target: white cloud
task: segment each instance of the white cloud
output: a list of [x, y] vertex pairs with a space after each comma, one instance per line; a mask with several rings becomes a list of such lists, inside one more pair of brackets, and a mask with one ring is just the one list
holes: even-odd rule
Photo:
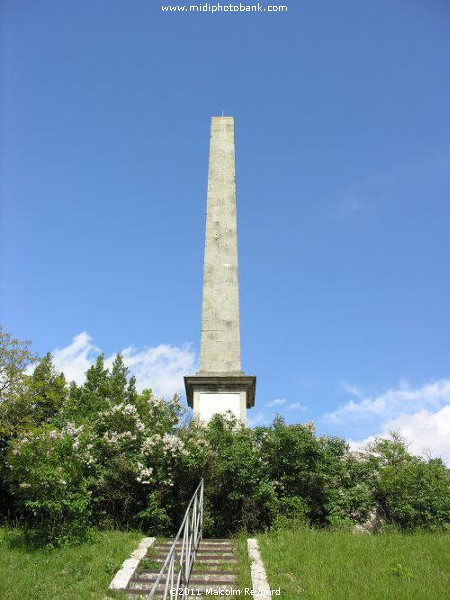
[[91, 336], [86, 332], [82, 332], [74, 337], [72, 343], [61, 349], [56, 349], [52, 352], [54, 365], [58, 371], [62, 371], [68, 381], [75, 381], [78, 385], [84, 381], [84, 375], [86, 371], [92, 364], [101, 351], [92, 342]]
[[345, 385], [344, 388], [356, 398], [349, 401], [335, 411], [325, 415], [324, 420], [351, 433], [351, 448], [360, 449], [377, 437], [388, 437], [390, 431], [399, 431], [409, 444], [410, 451], [416, 454], [422, 454], [428, 448], [433, 456], [439, 456], [450, 462], [450, 379], [443, 379], [413, 388], [405, 381], [401, 381], [398, 387], [390, 389], [378, 395], [368, 396], [355, 386]]
[[[360, 423], [366, 420], [382, 420], [393, 419], [403, 412], [408, 414], [422, 410], [428, 410], [435, 411], [450, 403], [450, 379], [443, 379], [435, 382], [426, 384], [416, 389], [410, 388], [406, 382], [402, 382], [398, 389], [391, 389], [375, 397], [363, 397], [360, 391], [356, 387], [358, 401], [351, 400], [335, 411], [325, 415], [325, 420], [337, 424], [348, 424], [353, 422]], [[350, 391], [349, 385], [346, 390]]]
[[307, 409], [307, 407], [303, 405], [299, 402], [293, 402], [295, 403], [291, 403], [288, 407], [287, 406], [288, 410], [301, 410], [303, 411]]
[[276, 399], [266, 404], [267, 407], [271, 407], [284, 405], [287, 401], [286, 399]]
[[446, 463], [450, 465], [450, 405], [448, 405], [435, 412], [424, 410], [411, 414], [402, 413], [395, 418], [384, 423], [381, 431], [377, 436], [373, 435], [365, 439], [358, 442], [350, 440], [350, 447], [353, 449], [361, 449], [371, 442], [377, 437], [388, 437], [390, 431], [398, 431], [406, 439], [409, 444], [409, 449], [412, 453], [420, 455], [429, 450], [434, 457], [442, 457]]
[[[195, 354], [190, 344], [179, 347], [162, 344], [157, 346], [140, 348], [128, 347], [122, 350], [125, 365], [130, 368], [130, 373], [135, 376], [138, 390], [151, 387], [156, 395], [167, 397], [184, 390], [183, 376], [194, 373], [196, 369]], [[95, 361], [101, 350], [94, 345], [88, 333], [84, 332], [74, 337], [72, 343], [61, 349], [56, 349], [52, 352], [54, 365], [58, 371], [63, 371], [66, 377], [70, 381], [74, 380], [79, 384], [83, 382], [85, 372]], [[105, 357], [105, 365], [109, 368], [112, 364], [115, 354]]]
[[261, 411], [259, 411], [255, 413], [252, 412], [248, 413], [248, 426], [250, 427], [254, 427], [258, 425], [261, 425], [267, 422], [267, 418], [266, 415]]
[[344, 390], [348, 392], [352, 395], [357, 397], [361, 399], [365, 396], [364, 395], [358, 386], [352, 384], [344, 383], [343, 382], [342, 386]]
[[[136, 348], [130, 347], [126, 348], [122, 351], [124, 362], [129, 368], [131, 373], [136, 376], [138, 389], [152, 388], [155, 394], [166, 397], [170, 396], [177, 392], [184, 392], [183, 376], [195, 373], [195, 355], [190, 344], [185, 345], [181, 348], [164, 344], [155, 347]], [[112, 362], [114, 356], [107, 360]]]

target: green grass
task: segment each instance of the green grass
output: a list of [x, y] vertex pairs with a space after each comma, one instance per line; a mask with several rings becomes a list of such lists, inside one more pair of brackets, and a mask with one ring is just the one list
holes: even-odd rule
[[116, 531], [94, 532], [90, 541], [78, 546], [49, 550], [31, 548], [27, 544], [22, 532], [16, 529], [0, 528], [0, 600], [102, 600], [113, 595], [108, 590], [108, 585], [123, 562], [137, 546], [144, 534], [137, 532], [122, 532]]
[[303, 598], [307, 600], [433, 600], [450, 599], [450, 536], [443, 533], [426, 533], [404, 534], [397, 532], [374, 535], [356, 535], [347, 531], [302, 529], [271, 532], [258, 537], [262, 556], [271, 588], [281, 587], [281, 597], [286, 600], [297, 600]]
[[[240, 533], [233, 539], [236, 555], [238, 561], [236, 565], [236, 580], [235, 589], [245, 590], [247, 588], [251, 589], [252, 587], [250, 569], [250, 561], [247, 548], [247, 539], [249, 536], [245, 533]], [[241, 597], [244, 593], [242, 590]]]
[[150, 558], [142, 558], [139, 563], [139, 569], [143, 569], [152, 570], [156, 572], [159, 572], [162, 566], [162, 564], [155, 561]]

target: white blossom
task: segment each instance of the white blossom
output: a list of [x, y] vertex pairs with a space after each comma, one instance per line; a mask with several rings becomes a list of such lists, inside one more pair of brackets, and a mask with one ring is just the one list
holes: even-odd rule
[[143, 484], [150, 484], [151, 482], [151, 476], [153, 472], [153, 468], [151, 467], [146, 468], [142, 463], [138, 463], [139, 471], [139, 473], [136, 478], [137, 481]]
[[112, 446], [126, 440], [130, 441], [134, 441], [137, 439], [136, 435], [128, 431], [123, 432], [119, 433], [115, 431], [111, 432], [106, 432], [103, 436], [103, 438], [107, 444]]

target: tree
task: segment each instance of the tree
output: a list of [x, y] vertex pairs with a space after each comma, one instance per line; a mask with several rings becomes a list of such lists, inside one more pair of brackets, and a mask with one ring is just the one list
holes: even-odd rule
[[321, 448], [315, 434], [313, 423], [286, 425], [281, 417], [277, 415], [267, 435], [262, 437], [261, 448], [262, 455], [266, 457], [271, 478], [276, 484], [278, 497], [283, 500], [291, 498], [295, 498], [298, 505], [302, 504], [305, 514], [314, 522], [321, 522], [325, 520], [324, 511], [324, 491], [321, 478], [319, 476], [319, 468], [322, 457]]
[[4, 482], [5, 474], [5, 458], [7, 445], [10, 439], [17, 435], [18, 430], [29, 422], [30, 410], [26, 395], [26, 377], [24, 372], [27, 367], [37, 360], [37, 356], [30, 351], [30, 340], [23, 341], [13, 338], [11, 334], [5, 332], [2, 326], [0, 326], [0, 514], [11, 512], [11, 500], [8, 487]]
[[99, 355], [96, 361], [86, 372], [86, 380], [81, 386], [77, 386], [73, 381], [70, 386], [68, 399], [63, 409], [63, 417], [80, 424], [95, 418], [99, 412], [106, 409], [109, 403], [110, 389], [110, 375], [104, 364], [104, 355]]
[[[270, 525], [278, 506], [274, 482], [270, 478], [264, 454], [260, 450], [254, 431], [242, 425], [230, 412], [224, 415], [216, 414], [208, 424], [198, 430], [199, 438], [194, 456], [202, 466], [202, 475], [205, 479], [206, 517], [205, 528], [208, 534], [223, 536], [242, 529], [256, 530]], [[190, 427], [195, 432], [196, 425], [195, 420]]]
[[127, 388], [127, 379], [129, 370], [124, 363], [122, 354], [118, 353], [115, 358], [111, 370], [111, 374], [109, 378], [110, 398], [113, 403], [119, 403], [126, 400]]
[[448, 522], [450, 513], [450, 476], [449, 471], [440, 459], [431, 459], [425, 460], [420, 457], [411, 455], [408, 451], [406, 441], [396, 432], [391, 432], [391, 439], [376, 439], [374, 443], [369, 446], [370, 458], [377, 472], [377, 478], [376, 497], [389, 521], [403, 529], [412, 529], [417, 527], [438, 528], [445, 526]]
[[28, 403], [26, 397], [26, 377], [25, 372], [26, 368], [37, 360], [37, 355], [31, 352], [29, 347], [31, 342], [27, 340], [23, 341], [14, 338], [0, 326], [0, 450], [4, 447], [8, 439], [15, 434], [16, 426], [28, 419], [29, 413]]
[[31, 405], [33, 422], [37, 424], [50, 421], [57, 416], [59, 410], [63, 404], [67, 394], [66, 381], [63, 373], [57, 373], [52, 362], [52, 355], [48, 352], [45, 357], [39, 362], [31, 376], [26, 379], [26, 394]]
[[23, 383], [23, 374], [28, 365], [37, 360], [37, 356], [30, 351], [29, 347], [32, 343], [28, 340], [23, 341], [13, 338], [11, 334], [5, 332], [0, 324], [0, 398], [2, 401], [15, 396], [22, 389]]

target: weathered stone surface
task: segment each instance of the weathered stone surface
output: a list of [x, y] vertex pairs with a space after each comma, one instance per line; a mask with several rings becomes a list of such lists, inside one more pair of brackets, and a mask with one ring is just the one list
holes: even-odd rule
[[251, 560], [251, 568], [252, 588], [256, 596], [262, 596], [271, 597], [271, 590], [267, 578], [265, 569], [259, 550], [258, 540], [254, 538], [248, 538], [247, 541], [248, 553]]
[[193, 407], [195, 416], [202, 421], [208, 421], [214, 414], [230, 411], [246, 425], [247, 409], [254, 405], [256, 377], [246, 377], [241, 369], [239, 299], [235, 166], [234, 117], [212, 117], [211, 127], [204, 264], [200, 365], [198, 375], [185, 377], [186, 394], [189, 406]]
[[149, 547], [153, 545], [155, 541], [155, 537], [148, 537], [142, 539], [137, 549], [131, 554], [130, 558], [125, 560], [122, 566], [109, 585], [109, 590], [125, 590], [139, 563], [146, 553]]
[[212, 117], [211, 127], [205, 244], [200, 365], [199, 374], [221, 373], [241, 375], [238, 266], [235, 167], [234, 122], [233, 117]]

